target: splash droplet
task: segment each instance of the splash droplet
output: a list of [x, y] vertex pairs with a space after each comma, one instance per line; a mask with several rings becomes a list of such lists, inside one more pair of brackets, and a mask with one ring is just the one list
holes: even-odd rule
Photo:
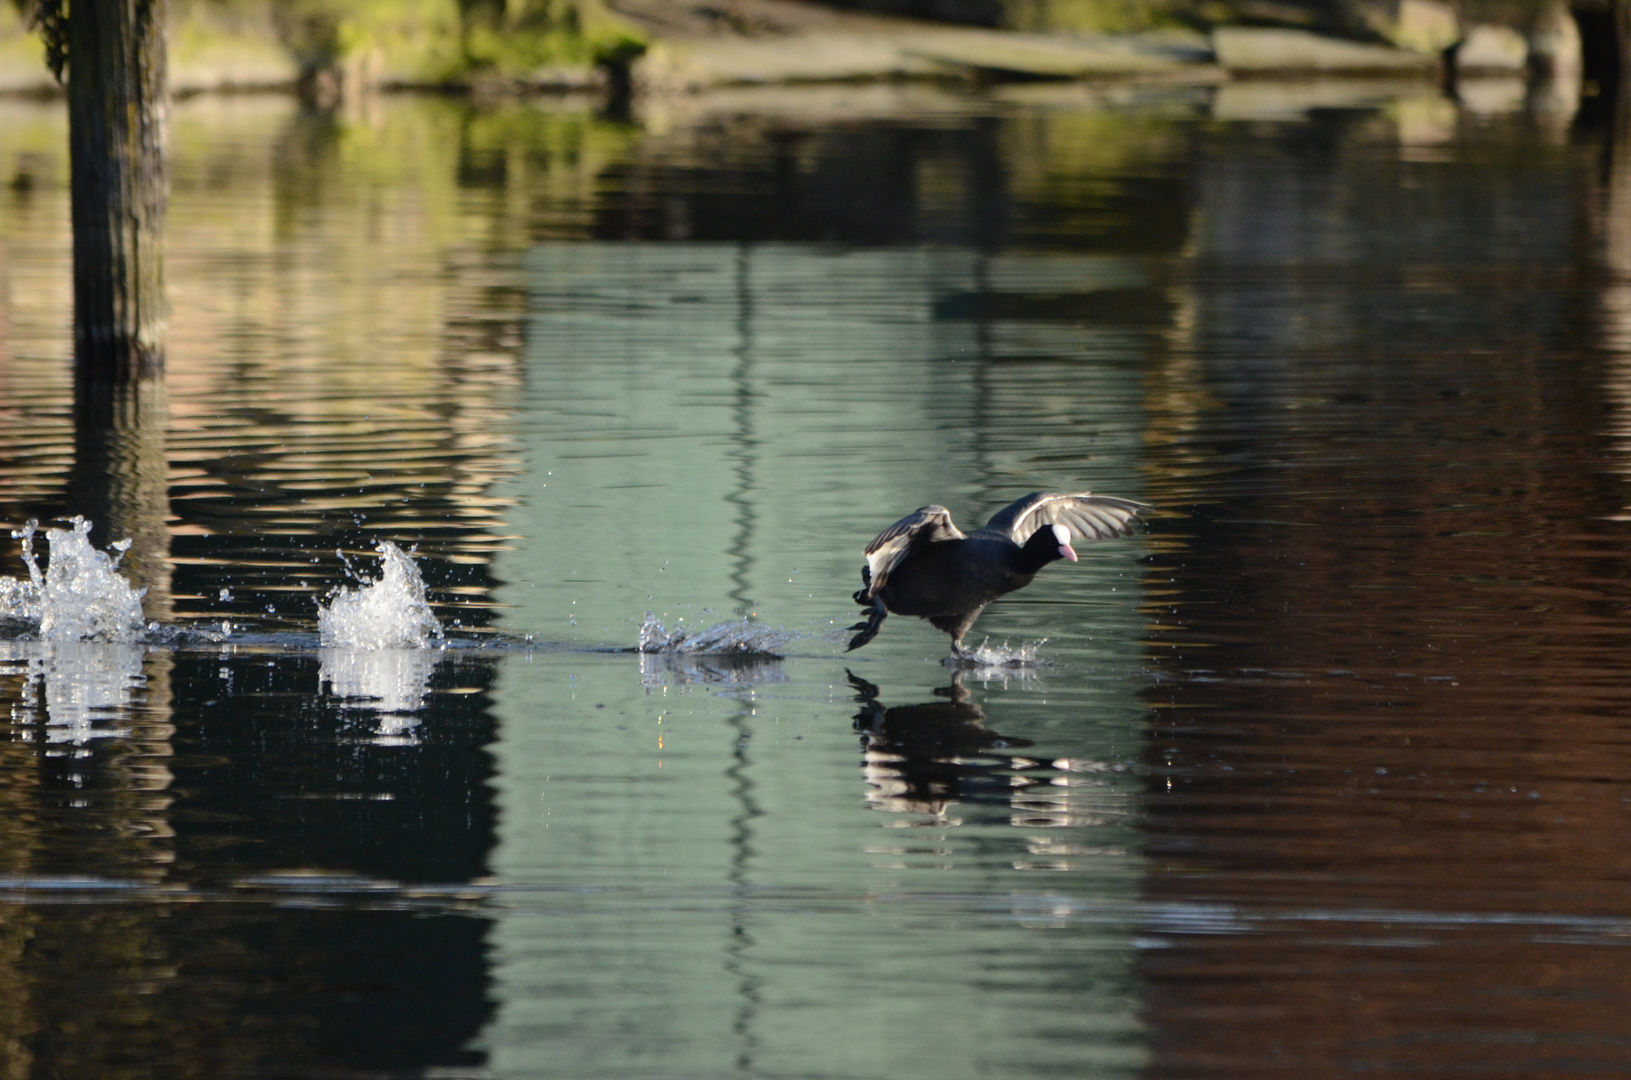
[[637, 647], [638, 652], [701, 655], [731, 655], [777, 657], [785, 655], [786, 648], [796, 637], [792, 632], [755, 624], [746, 619], [723, 622], [698, 631], [692, 631], [679, 624], [670, 632], [652, 613], [648, 612], [640, 629]]
[[117, 556], [98, 550], [88, 541], [92, 525], [82, 517], [74, 517], [70, 529], [50, 529], [46, 532], [49, 554], [47, 569], [41, 573], [32, 546], [38, 523], [31, 521], [11, 535], [23, 542], [21, 554], [28, 571], [28, 579], [0, 578], [0, 622], [36, 632], [47, 641], [74, 641], [133, 642], [141, 638], [145, 626], [140, 602], [145, 590], [136, 589], [117, 571], [118, 561], [131, 544], [126, 540], [111, 545]]
[[441, 637], [441, 628], [425, 598], [425, 585], [414, 561], [388, 540], [377, 544], [382, 570], [380, 579], [351, 588], [342, 587], [334, 593], [328, 606], [319, 605], [318, 627], [322, 646], [373, 649], [425, 647], [431, 639]]

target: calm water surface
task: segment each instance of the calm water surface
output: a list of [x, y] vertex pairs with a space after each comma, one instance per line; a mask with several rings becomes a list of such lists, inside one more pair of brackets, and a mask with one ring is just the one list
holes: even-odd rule
[[[1214, 90], [1022, 91], [980, 99], [914, 89], [767, 92], [668, 105], [621, 125], [574, 106], [387, 99], [320, 117], [280, 99], [193, 99], [176, 105], [169, 270], [174, 309], [169, 377], [99, 430], [74, 429], [64, 118], [55, 104], [0, 103], [0, 520], [90, 515], [101, 539], [133, 538], [127, 566], [158, 623], [232, 633], [143, 646], [0, 644], [0, 1059], [5, 1077], [1029, 1077], [1602, 1076], [1631, 1072], [1631, 557], [1631, 170], [1598, 129], [1518, 90], [1246, 85]], [[1037, 668], [949, 671], [943, 634], [898, 618], [864, 651], [842, 653], [862, 547], [883, 524], [930, 500], [974, 523], [1026, 490], [1089, 487], [1157, 505], [1149, 535], [1096, 548], [989, 611], [976, 630], [996, 644], [1044, 641]], [[375, 652], [317, 648], [315, 605], [384, 539], [416, 546], [447, 647]], [[630, 654], [647, 611], [674, 628], [742, 618], [795, 635], [780, 661]]]

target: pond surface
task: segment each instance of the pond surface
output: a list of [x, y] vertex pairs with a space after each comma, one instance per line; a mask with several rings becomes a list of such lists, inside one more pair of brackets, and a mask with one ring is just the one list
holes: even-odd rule
[[[622, 124], [570, 103], [490, 105], [391, 97], [322, 117], [275, 98], [191, 98], [174, 109], [169, 377], [75, 432], [64, 121], [56, 104], [0, 102], [0, 521], [89, 516], [97, 543], [132, 539], [124, 564], [157, 628], [136, 644], [0, 642], [0, 1057], [5, 1077], [1023, 1077], [1602, 1076], [1631, 1072], [1631, 167], [1569, 103], [1512, 89], [1244, 85], [1220, 89], [1021, 89], [979, 98], [917, 88], [772, 91], [667, 104]], [[914, 506], [944, 502], [966, 528], [1028, 490], [1086, 488], [1153, 503], [1148, 533], [1087, 549], [985, 614], [970, 641], [1035, 647], [1036, 665], [949, 670], [945, 635], [898, 617], [865, 649], [843, 653], [864, 544]], [[445, 637], [422, 649], [319, 648], [317, 603], [371, 568], [381, 539], [412, 549]], [[648, 613], [672, 633], [746, 618], [783, 658], [632, 652]]]

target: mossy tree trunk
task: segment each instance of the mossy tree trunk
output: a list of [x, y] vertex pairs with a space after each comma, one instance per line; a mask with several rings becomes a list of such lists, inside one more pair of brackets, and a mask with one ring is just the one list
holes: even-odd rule
[[79, 379], [95, 382], [126, 382], [162, 372], [167, 311], [164, 288], [163, 239], [168, 189], [165, 134], [168, 109], [166, 30], [168, 0], [80, 0], [69, 7], [64, 30], [69, 111], [73, 239], [75, 355]]

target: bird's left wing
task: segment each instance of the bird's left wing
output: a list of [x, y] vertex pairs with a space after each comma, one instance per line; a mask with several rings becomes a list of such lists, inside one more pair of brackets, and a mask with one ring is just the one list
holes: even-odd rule
[[865, 587], [857, 597], [866, 596], [864, 603], [884, 587], [890, 573], [915, 546], [938, 541], [963, 539], [964, 535], [952, 522], [950, 512], [940, 505], [929, 505], [915, 511], [885, 529], [866, 548]]
[[1019, 499], [993, 516], [981, 532], [1005, 533], [1015, 544], [1024, 545], [1037, 530], [1047, 525], [1061, 525], [1069, 529], [1076, 540], [1101, 540], [1130, 535], [1135, 523], [1142, 521], [1141, 513], [1152, 508], [1144, 504], [1112, 496], [1094, 495], [1090, 492], [1070, 493], [1036, 492]]

